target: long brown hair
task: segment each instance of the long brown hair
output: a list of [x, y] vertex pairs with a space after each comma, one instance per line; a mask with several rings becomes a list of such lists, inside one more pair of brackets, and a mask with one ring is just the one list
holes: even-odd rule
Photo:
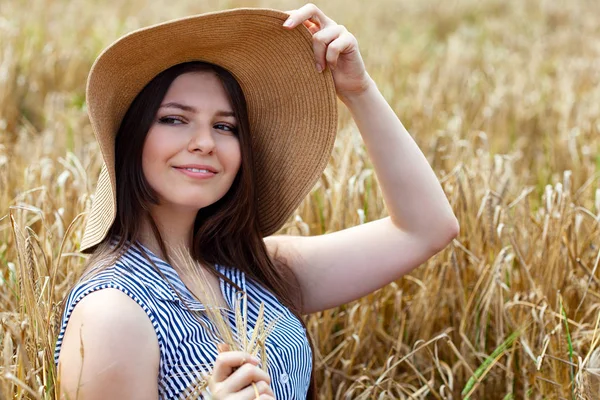
[[[233, 284], [215, 268], [216, 264], [235, 267], [270, 290], [300, 321], [304, 328], [306, 327], [301, 315], [302, 299], [297, 280], [292, 271], [280, 260], [269, 256], [258, 224], [258, 211], [250, 127], [245, 100], [241, 87], [231, 73], [218, 65], [195, 61], [176, 65], [158, 74], [135, 98], [123, 119], [115, 139], [115, 162], [117, 197], [116, 218], [106, 238], [95, 248], [86, 265], [86, 273], [94, 266], [94, 273], [110, 265], [106, 260], [114, 260], [126, 251], [129, 245], [138, 243], [141, 231], [141, 222], [144, 217], [149, 221], [156, 239], [167, 262], [171, 262], [168, 251], [157, 227], [149, 212], [149, 205], [158, 203], [158, 197], [145, 178], [142, 168], [142, 156], [143, 144], [161, 103], [171, 84], [178, 76], [185, 73], [207, 71], [214, 72], [221, 82], [230, 100], [238, 125], [237, 133], [241, 150], [241, 166], [229, 190], [221, 199], [199, 211], [195, 219], [191, 255], [211, 272]], [[316, 382], [314, 374], [315, 355], [313, 341], [308, 337], [313, 356], [313, 369], [307, 398], [316, 399]], [[114, 237], [120, 238], [115, 247], [109, 241]]]

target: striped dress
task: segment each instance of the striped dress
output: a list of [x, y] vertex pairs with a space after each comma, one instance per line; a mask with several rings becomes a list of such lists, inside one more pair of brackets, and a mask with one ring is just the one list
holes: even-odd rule
[[[217, 353], [214, 336], [207, 329], [214, 326], [203, 313], [196, 312], [204, 309], [182, 282], [174, 268], [144, 247], [149, 256], [177, 290], [195, 315], [186, 309], [171, 287], [164, 281], [138, 250], [131, 248], [113, 265], [85, 281], [81, 281], [69, 292], [55, 349], [54, 359], [57, 364], [66, 326], [76, 304], [89, 293], [106, 288], [114, 288], [122, 291], [135, 301], [148, 316], [156, 333], [160, 350], [160, 361], [158, 381], [159, 399], [182, 399], [188, 395], [187, 389], [201, 379], [200, 370], [212, 370]], [[260, 301], [265, 303], [265, 324], [279, 317], [276, 327], [266, 341], [268, 372], [271, 378], [271, 387], [277, 399], [305, 399], [309, 387], [312, 364], [312, 355], [306, 332], [299, 320], [264, 287], [251, 279], [246, 279], [245, 274], [236, 268], [217, 266], [218, 270], [245, 291], [251, 300], [243, 300], [242, 311], [247, 305], [248, 333], [249, 338], [257, 319]], [[232, 328], [235, 329], [233, 312], [238, 294], [236, 289], [223, 279], [219, 277], [221, 293], [229, 307], [228, 314]], [[198, 323], [200, 317], [206, 324]]]

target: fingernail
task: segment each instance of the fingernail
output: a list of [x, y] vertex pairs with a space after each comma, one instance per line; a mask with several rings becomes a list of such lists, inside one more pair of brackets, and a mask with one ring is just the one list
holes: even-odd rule
[[319, 73], [322, 72], [323, 68], [322, 67], [319, 63], [316, 63], [316, 68]]
[[258, 364], [259, 362], [260, 364], [260, 361], [257, 357], [253, 356], [252, 355], [251, 360]]
[[290, 18], [288, 18], [284, 23], [283, 25], [287, 27], [291, 26], [293, 24], [293, 20]]

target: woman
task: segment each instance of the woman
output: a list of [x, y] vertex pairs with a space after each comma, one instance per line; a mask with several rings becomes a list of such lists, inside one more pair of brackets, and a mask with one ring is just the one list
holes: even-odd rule
[[[66, 300], [55, 356], [62, 378], [62, 391], [70, 397], [125, 399], [178, 398], [195, 382], [199, 364], [213, 365], [207, 390], [214, 399], [286, 399], [315, 398], [312, 346], [300, 316], [353, 301], [401, 277], [444, 248], [458, 234], [458, 224], [434, 172], [365, 69], [355, 37], [311, 3], [287, 13], [261, 9], [238, 9], [181, 19], [139, 30], [118, 40], [100, 55], [88, 77], [87, 97], [89, 115], [105, 161], [80, 249], [91, 254], [85, 276], [73, 289]], [[333, 233], [312, 237], [273, 236], [310, 190], [322, 172], [332, 148], [337, 122], [336, 95], [349, 109], [361, 133], [382, 190], [389, 217]], [[192, 281], [173, 261], [168, 250], [183, 244], [208, 273], [207, 280], [224, 309], [231, 308], [238, 290], [246, 292], [249, 324], [256, 323], [256, 300], [266, 304], [266, 321], [282, 316], [267, 343], [268, 373], [259, 368], [259, 360], [246, 353], [230, 351], [219, 354], [204, 327], [189, 316], [192, 311], [204, 310]]]

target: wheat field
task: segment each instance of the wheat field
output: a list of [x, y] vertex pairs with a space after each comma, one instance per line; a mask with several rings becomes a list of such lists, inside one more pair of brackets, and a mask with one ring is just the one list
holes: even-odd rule
[[[595, 399], [600, 397], [600, 28], [600, 2], [589, 0], [326, 0], [315, 4], [356, 35], [369, 73], [424, 152], [438, 176], [460, 222], [461, 234], [444, 250], [405, 277], [351, 304], [305, 317], [315, 343], [320, 399]], [[56, 399], [53, 355], [60, 301], [81, 272], [85, 258], [77, 251], [101, 160], [86, 113], [84, 92], [88, 70], [101, 49], [131, 29], [185, 15], [242, 6], [294, 9], [305, 3], [297, 1], [169, 1], [1, 0], [0, 5], [0, 399]], [[386, 216], [382, 197], [358, 131], [340, 102], [339, 132], [331, 162], [317, 185], [280, 232], [315, 236]]]

